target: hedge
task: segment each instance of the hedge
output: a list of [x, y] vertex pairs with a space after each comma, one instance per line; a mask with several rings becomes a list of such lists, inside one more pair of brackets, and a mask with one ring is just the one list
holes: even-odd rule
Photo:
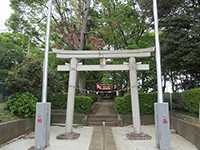
[[187, 90], [181, 93], [181, 96], [183, 100], [184, 106], [185, 111], [189, 111], [187, 112], [198, 114], [199, 110], [200, 98], [200, 88], [196, 88], [196, 89]]
[[95, 100], [88, 96], [76, 96], [75, 101], [75, 112], [82, 113], [87, 113], [91, 111], [92, 105], [93, 104]]
[[[35, 113], [36, 109], [36, 102], [38, 101], [37, 97], [36, 97], [30, 93], [26, 92], [24, 93], [18, 93], [9, 97], [8, 96], [7, 102], [8, 110], [18, 116], [23, 117], [33, 117]], [[75, 112], [82, 113], [86, 113], [90, 112], [92, 108], [92, 104], [96, 101], [96, 97], [92, 96], [76, 96], [75, 99]], [[66, 109], [67, 101], [67, 94], [63, 94], [59, 93], [48, 98], [48, 101], [51, 102], [52, 106], [52, 109]]]
[[56, 93], [58, 94], [54, 95], [48, 97], [48, 101], [52, 103], [51, 104], [52, 109], [66, 109], [67, 100], [67, 96], [69, 95], [62, 93]]
[[[76, 96], [75, 99], [75, 112], [82, 113], [87, 113], [91, 111], [92, 104], [96, 101], [96, 97], [93, 95], [89, 95], [91, 96]], [[65, 94], [58, 94], [56, 95], [52, 96], [54, 97], [49, 98], [49, 102], [50, 101], [52, 105], [52, 109], [66, 109], [67, 101], [67, 96], [69, 95]]]
[[[154, 112], [154, 103], [155, 103], [157, 98], [157, 94], [155, 93], [140, 93], [139, 95], [140, 111], [141, 114], [153, 114]], [[115, 100], [115, 107], [117, 111], [118, 112], [122, 114], [132, 113], [130, 112], [132, 111], [131, 104], [131, 95], [126, 95], [122, 97], [116, 97]]]
[[115, 100], [115, 108], [117, 111], [118, 112], [124, 114], [130, 113], [131, 111], [131, 101], [126, 99], [124, 98], [126, 97], [116, 97]]

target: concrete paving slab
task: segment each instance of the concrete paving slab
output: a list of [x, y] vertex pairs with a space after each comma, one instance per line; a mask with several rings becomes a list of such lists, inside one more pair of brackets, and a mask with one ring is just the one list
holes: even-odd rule
[[[152, 136], [152, 139], [150, 140], [140, 140], [142, 141], [129, 140], [127, 139], [126, 134], [132, 132], [133, 130], [131, 126], [126, 126], [128, 127], [113, 127], [112, 129], [115, 142], [118, 150], [158, 150], [155, 145], [155, 127], [153, 126], [142, 126], [142, 131]], [[178, 135], [173, 133], [172, 135], [171, 133], [171, 140], [172, 150], [199, 150], [194, 145], [182, 137]]]
[[[142, 131], [152, 136], [151, 140], [140, 141], [128, 140], [126, 136], [126, 134], [131, 132], [133, 131], [131, 126], [127, 126], [129, 127], [113, 127], [112, 130], [115, 146], [116, 144], [117, 150], [158, 150], [155, 146], [155, 130], [154, 126], [142, 126]], [[59, 127], [55, 126], [57, 127], [51, 127], [51, 137], [50, 141], [51, 145], [45, 150], [63, 150], [67, 149], [72, 150], [88, 150], [92, 140], [93, 127], [78, 127], [73, 130], [81, 134], [80, 139], [76, 140], [58, 140], [57, 141], [56, 136], [64, 132], [64, 127]], [[198, 150], [194, 145], [182, 137], [178, 135], [173, 133], [171, 136], [172, 147], [173, 149], [171, 150]], [[0, 150], [26, 150], [32, 146], [34, 145], [34, 139], [20, 139], [16, 141], [5, 146], [0, 148]], [[109, 140], [106, 140], [108, 144], [109, 146]], [[97, 146], [95, 150], [97, 150], [98, 145], [95, 146]], [[95, 141], [98, 142], [100, 141]]]
[[112, 129], [109, 127], [94, 127], [92, 139], [90, 145], [89, 150], [117, 150], [116, 147], [113, 137], [112, 133]]
[[[74, 131], [81, 134], [79, 139], [77, 140], [58, 140], [57, 141], [56, 136], [62, 133], [64, 133], [64, 127], [51, 127], [51, 136], [50, 141], [51, 145], [45, 150], [62, 150], [66, 149], [75, 150], [88, 150], [89, 148], [90, 143], [92, 135], [93, 129], [93, 127], [79, 127], [74, 129]], [[5, 146], [1, 148], [0, 149], [1, 150], [26, 150], [32, 146], [34, 145], [34, 139], [20, 139], [16, 141]]]

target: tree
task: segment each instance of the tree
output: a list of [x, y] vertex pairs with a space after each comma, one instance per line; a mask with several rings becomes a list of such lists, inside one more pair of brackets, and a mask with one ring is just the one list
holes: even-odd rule
[[[29, 92], [38, 97], [39, 99], [41, 96], [42, 76], [42, 64], [40, 59], [27, 58], [24, 62], [20, 64], [15, 66], [9, 73], [6, 83], [7, 86], [9, 90], [12, 94], [20, 92]], [[61, 93], [65, 93], [66, 91], [67, 84], [65, 78], [67, 77], [63, 74], [60, 74], [56, 72], [56, 70], [49, 69], [48, 82], [48, 94], [49, 98], [53, 98], [51, 97]]]
[[184, 89], [189, 89], [199, 87], [200, 83], [200, 53], [199, 48], [200, 50], [200, 45], [199, 41], [200, 41], [199, 27], [200, 21], [199, 19], [200, 3], [198, 0], [191, 0], [187, 1], [185, 0], [179, 5], [177, 7], [176, 11], [171, 12], [162, 22], [163, 29], [162, 48], [163, 63], [163, 67], [173, 83], [173, 90]]
[[24, 59], [27, 52], [28, 45], [27, 40], [28, 42], [27, 37], [20, 33], [1, 33], [0, 36], [0, 73], [0, 81], [3, 82], [4, 82], [9, 70], [16, 65], [21, 63]]
[[[199, 49], [200, 45], [198, 41], [200, 40], [199, 29], [200, 19], [199, 21], [200, 1], [198, 0], [176, 0], [172, 1], [168, 0], [158, 0], [158, 8], [159, 16], [160, 24], [159, 22], [161, 33], [161, 42], [162, 64], [162, 68], [164, 83], [167, 81], [172, 81], [173, 91], [180, 89], [188, 89], [200, 86], [199, 80], [200, 82], [199, 61], [199, 55], [200, 57]], [[139, 1], [139, 0], [135, 2], [137, 2], [140, 7], [142, 13], [146, 16], [149, 21], [148, 23], [153, 26], [153, 22], [152, 1], [146, 0]]]
[[90, 25], [91, 31], [96, 32], [90, 34], [96, 34], [103, 38], [106, 44], [106, 45], [116, 48], [114, 49], [127, 48], [133, 43], [139, 41], [146, 29], [146, 27], [145, 18], [137, 11], [136, 6], [131, 0], [120, 1], [108, 0], [102, 0], [96, 5], [96, 9], [93, 9], [91, 13], [91, 18], [92, 20]]
[[[89, 1], [83, 0], [79, 0], [77, 1], [73, 0], [69, 1], [65, 0], [55, 0], [55, 3], [53, 4], [52, 27], [52, 39], [51, 41], [52, 47], [68, 49], [93, 49], [102, 50], [106, 46], [109, 50], [110, 48], [119, 49], [136, 48], [143, 47], [147, 47], [148, 43], [144, 41], [142, 44], [141, 40], [148, 31], [148, 27], [146, 24], [146, 19], [137, 7], [139, 6], [131, 0], [127, 0], [123, 1], [119, 0], [98, 0], [100, 1], [92, 0], [90, 4]], [[46, 0], [38, 1], [29, 0], [25, 1], [19, 0], [12, 0], [11, 5], [15, 13], [11, 16], [8, 22], [8, 25], [13, 32], [20, 31], [31, 37], [31, 40], [33, 40], [37, 43], [43, 43], [45, 28], [47, 8], [46, 4], [47, 2]], [[84, 78], [92, 80], [91, 77], [94, 77], [94, 80], [99, 79], [103, 76], [101, 72], [97, 78], [97, 75], [92, 76], [88, 76], [88, 74], [84, 72]], [[117, 74], [114, 79], [118, 80], [119, 74], [122, 74], [119, 76], [125, 76], [121, 73]], [[115, 75], [112, 73], [113, 77]]]
[[[87, 28], [87, 21], [89, 13], [89, 10], [91, 6], [90, 1], [82, 0], [69, 0], [71, 1], [65, 0], [55, 0], [53, 4], [52, 20], [52, 35], [51, 33], [52, 46], [57, 48], [74, 49], [79, 49], [81, 45], [85, 44], [85, 39], [84, 39]], [[47, 11], [48, 7], [47, 6], [47, 0], [35, 0], [37, 1], [29, 0], [25, 1], [19, 0], [11, 0], [11, 6], [14, 12], [8, 20], [7, 24], [12, 31], [17, 32], [22, 32], [29, 36], [34, 42], [44, 45], [44, 38], [46, 25]]]

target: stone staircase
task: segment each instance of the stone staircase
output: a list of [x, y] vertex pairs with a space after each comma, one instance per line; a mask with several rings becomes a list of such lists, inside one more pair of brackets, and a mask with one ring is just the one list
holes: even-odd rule
[[105, 125], [108, 126], [120, 126], [122, 121], [120, 119], [114, 109], [114, 103], [112, 102], [106, 101], [104, 102], [98, 102], [94, 104], [93, 111], [92, 113], [88, 115], [87, 120], [87, 124], [90, 126], [102, 126], [104, 121], [105, 123]]

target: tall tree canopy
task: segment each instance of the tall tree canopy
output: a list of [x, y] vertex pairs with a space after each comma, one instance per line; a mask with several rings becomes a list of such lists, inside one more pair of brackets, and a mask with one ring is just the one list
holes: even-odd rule
[[[200, 0], [158, 0], [158, 6], [159, 18], [160, 22], [159, 24], [161, 32], [161, 43], [162, 61], [162, 65], [163, 77], [164, 81], [171, 80], [174, 92], [179, 89], [188, 89], [200, 86], [200, 54], [200, 33], [199, 35], [200, 27]], [[140, 8], [142, 13], [146, 16], [149, 24], [153, 26], [153, 18], [152, 5], [153, 7], [152, 1], [146, 0], [136, 0]]]
[[[152, 45], [152, 40], [148, 43], [147, 32], [151, 32], [153, 28], [153, 7], [152, 0], [69, 0], [54, 0], [53, 7], [51, 43], [53, 47], [69, 49], [103, 49], [103, 47], [118, 49], [123, 48], [130, 48], [147, 47]], [[173, 90], [194, 88], [200, 85], [200, 59], [200, 36], [199, 32], [200, 26], [200, 0], [158, 0], [158, 5], [161, 35], [162, 67], [164, 83], [169, 80], [172, 81]], [[22, 32], [30, 39], [32, 43], [36, 43], [42, 46], [44, 42], [44, 38], [46, 25], [47, 11], [47, 0], [11, 0], [11, 6], [14, 11], [7, 23], [10, 29], [15, 32]], [[150, 76], [144, 75], [139, 77], [141, 77], [143, 81], [148, 81], [152, 88], [155, 88], [155, 74], [154, 76], [155, 69]], [[155, 60], [150, 60], [153, 65]], [[145, 90], [147, 90], [145, 84]]]
[[[52, 43], [54, 47], [65, 48], [71, 48], [76, 49], [80, 48], [81, 38], [81, 34], [85, 34], [86, 38], [84, 47], [100, 49], [107, 44], [112, 46], [116, 48], [127, 47], [136, 41], [137, 42], [143, 34], [146, 29], [144, 17], [137, 10], [137, 5], [130, 0], [121, 1], [123, 0], [90, 0], [89, 2], [86, 0], [54, 0], [52, 20], [53, 20], [52, 27]], [[30, 36], [34, 41], [39, 42], [43, 44], [46, 25], [47, 7], [47, 0], [25, 0], [11, 0], [11, 6], [14, 11], [7, 23], [11, 30], [15, 32], [22, 32]]]

